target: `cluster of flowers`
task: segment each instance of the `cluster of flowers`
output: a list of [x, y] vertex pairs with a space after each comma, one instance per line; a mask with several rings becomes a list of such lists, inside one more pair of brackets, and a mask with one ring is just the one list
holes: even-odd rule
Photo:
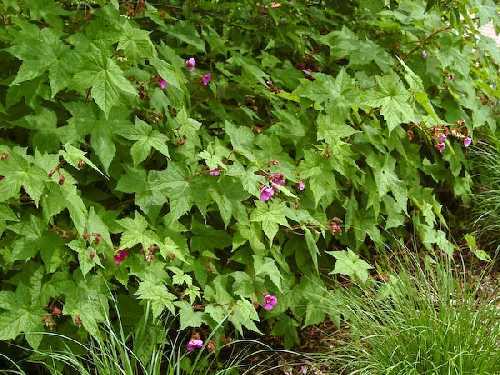
[[[198, 333], [194, 333], [186, 345], [186, 349], [188, 352], [192, 352], [197, 349], [201, 349], [204, 345], [203, 341]], [[264, 302], [261, 306], [267, 311], [272, 311], [277, 304], [277, 296], [270, 294], [266, 294], [264, 297]]]
[[[469, 147], [472, 143], [472, 139], [470, 136], [462, 134], [459, 130], [454, 129], [450, 130], [447, 126], [443, 127], [435, 127], [434, 130], [435, 148], [441, 153], [443, 153], [446, 147], [446, 141], [449, 135], [462, 140], [464, 147]], [[459, 125], [464, 125], [463, 122], [459, 122]]]
[[[196, 61], [194, 57], [191, 57], [185, 60], [185, 66], [188, 71], [192, 72], [195, 70], [196, 66]], [[208, 86], [212, 79], [211, 73], [209, 72], [200, 76], [200, 83], [204, 86]], [[163, 90], [166, 89], [168, 85], [168, 83], [164, 78], [160, 77], [157, 79], [159, 87]]]
[[[261, 187], [260, 192], [260, 201], [267, 201], [271, 199], [274, 195], [276, 191], [280, 186], [284, 186], [286, 183], [286, 179], [282, 173], [272, 173], [267, 177], [271, 185], [265, 185]], [[305, 190], [305, 183], [301, 180], [296, 184], [296, 188], [300, 191]]]

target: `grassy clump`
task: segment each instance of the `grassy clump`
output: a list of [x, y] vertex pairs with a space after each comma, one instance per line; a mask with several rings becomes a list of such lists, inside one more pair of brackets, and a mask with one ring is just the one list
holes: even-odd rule
[[494, 248], [500, 248], [500, 144], [496, 145], [494, 143], [488, 144], [484, 143], [473, 149], [473, 168], [475, 172], [476, 188], [476, 192], [472, 196], [475, 229], [484, 243]]
[[499, 348], [500, 326], [500, 314], [493, 301], [483, 301], [478, 294], [478, 285], [469, 283], [454, 270], [440, 262], [435, 263], [428, 257], [423, 266], [407, 261], [402, 262], [398, 272], [390, 276], [386, 282], [374, 283], [367, 287], [346, 289], [337, 297], [334, 308], [338, 308], [338, 298], [342, 299], [344, 311], [350, 333], [349, 339], [322, 359], [329, 362], [335, 373], [354, 374], [387, 375], [458, 374], [463, 375], [500, 374], [500, 352]]

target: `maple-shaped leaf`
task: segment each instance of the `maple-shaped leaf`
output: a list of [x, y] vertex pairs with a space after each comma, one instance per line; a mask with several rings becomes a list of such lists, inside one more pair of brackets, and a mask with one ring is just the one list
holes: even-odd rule
[[30, 288], [23, 284], [19, 284], [15, 292], [9, 291], [0, 291], [0, 340], [14, 340], [20, 333], [25, 333], [25, 337], [32, 348], [37, 349], [41, 341], [44, 330], [42, 319], [46, 312], [41, 304], [36, 303], [36, 299], [32, 299]]
[[81, 271], [84, 277], [93, 268], [97, 265], [102, 267], [101, 262], [96, 250], [92, 247], [87, 245], [84, 240], [78, 239], [80, 240], [73, 240], [67, 245], [78, 254], [78, 258]]
[[25, 190], [28, 195], [33, 199], [37, 207], [45, 187], [45, 183], [49, 180], [44, 170], [34, 164], [34, 160], [32, 156], [26, 154], [26, 150], [17, 147], [12, 150], [6, 147], [0, 147], [0, 152], [4, 152], [8, 157], [0, 161], [0, 175], [4, 177], [0, 181], [0, 202], [19, 196], [21, 187]]
[[16, 36], [16, 43], [7, 49], [11, 54], [22, 60], [22, 64], [12, 84], [13, 86], [38, 77], [48, 71], [52, 97], [58, 92], [67, 87], [71, 80], [71, 66], [72, 53], [69, 47], [62, 42], [59, 34], [54, 29], [46, 27], [40, 30], [35, 24], [22, 23], [22, 28]]
[[121, 248], [131, 248], [136, 245], [142, 244], [145, 249], [152, 245], [159, 244], [160, 242], [155, 233], [151, 230], [147, 230], [148, 224], [145, 218], [140, 214], [136, 211], [134, 219], [129, 218], [125, 218], [118, 221], [118, 223], [124, 230], [121, 236], [120, 245]]
[[195, 311], [191, 305], [185, 301], [179, 301], [175, 304], [179, 307], [180, 327], [180, 330], [183, 330], [189, 327], [200, 327], [203, 322], [203, 317], [204, 313], [199, 311]]
[[346, 251], [328, 251], [327, 253], [335, 257], [336, 261], [334, 270], [329, 274], [340, 274], [356, 278], [364, 283], [368, 278], [369, 275], [368, 270], [372, 269], [373, 267], [363, 260], [355, 253], [349, 249]]
[[122, 95], [136, 96], [137, 92], [133, 85], [125, 77], [122, 70], [113, 60], [100, 50], [97, 46], [93, 45], [87, 56], [87, 60], [83, 65], [85, 68], [74, 76], [74, 81], [78, 87], [85, 88], [91, 87], [91, 94], [96, 103], [105, 114], [106, 118], [108, 117], [112, 107], [118, 104]]
[[172, 313], [176, 312], [175, 311], [175, 307], [173, 302], [176, 300], [176, 296], [168, 292], [166, 285], [160, 282], [154, 282], [148, 279], [139, 283], [139, 286], [135, 294], [137, 295], [138, 299], [147, 301], [147, 302], [151, 303], [152, 310], [154, 319], [155, 318], [159, 317], [164, 310], [167, 309]]
[[135, 166], [139, 164], [149, 156], [152, 147], [168, 158], [170, 157], [168, 147], [166, 144], [168, 137], [157, 130], [153, 130], [153, 128], [145, 122], [137, 118], [135, 119], [135, 125], [123, 129], [120, 134], [125, 138], [131, 140], [136, 141], [130, 150], [132, 157]]
[[170, 216], [174, 221], [190, 210], [193, 203], [193, 183], [187, 169], [179, 163], [170, 162], [167, 169], [162, 171], [153, 171], [149, 174], [148, 183], [156, 189], [163, 192], [168, 196], [170, 205]]
[[70, 144], [64, 144], [64, 150], [61, 150], [59, 153], [64, 159], [66, 161], [72, 166], [77, 169], [81, 169], [83, 163], [83, 166], [88, 165], [102, 175], [104, 175], [104, 173], [100, 171], [98, 167], [88, 159], [85, 155], [86, 153], [75, 147]]
[[125, 168], [125, 173], [119, 179], [116, 188], [119, 191], [134, 194], [135, 204], [141, 208], [143, 212], [149, 215], [153, 212], [157, 211], [167, 200], [165, 194], [154, 185], [149, 182], [146, 171], [144, 169], [127, 166]]
[[323, 35], [318, 38], [319, 42], [329, 46], [330, 48], [330, 55], [336, 59], [349, 58], [349, 66], [362, 66], [370, 64], [373, 62], [384, 72], [388, 71], [393, 64], [393, 60], [386, 50], [371, 40], [365, 38], [364, 40], [359, 38], [358, 35], [343, 25], [342, 30], [333, 31], [326, 35]]
[[243, 300], [238, 300], [233, 307], [229, 316], [229, 320], [231, 321], [238, 332], [243, 336], [243, 327], [258, 333], [261, 333], [255, 324], [256, 321], [260, 321], [258, 315], [252, 303], [245, 299]]
[[285, 215], [286, 213], [286, 207], [284, 203], [277, 201], [273, 201], [269, 204], [257, 200], [256, 205], [256, 209], [252, 211], [250, 216], [250, 220], [254, 222], [260, 222], [263, 230], [266, 235], [271, 243], [279, 229], [279, 225], [288, 226], [288, 222]]
[[272, 258], [255, 255], [253, 256], [254, 264], [255, 276], [268, 276], [273, 283], [281, 291], [281, 281], [282, 277], [280, 272], [275, 262]]
[[98, 335], [98, 324], [104, 321], [109, 309], [107, 295], [107, 291], [105, 281], [100, 275], [90, 275], [84, 279], [82, 275], [77, 274], [74, 280], [69, 280], [62, 282], [61, 288], [64, 292], [65, 300], [63, 311], [64, 315], [71, 315], [74, 321], [80, 321], [84, 328], [92, 335]]
[[416, 116], [411, 101], [411, 96], [404, 86], [399, 78], [396, 74], [388, 75], [375, 77], [377, 84], [377, 89], [373, 90], [369, 93], [365, 104], [371, 107], [380, 107], [380, 112], [384, 117], [390, 132], [403, 123], [407, 123], [416, 120]]
[[123, 50], [126, 56], [134, 62], [138, 62], [145, 59], [151, 58], [156, 55], [156, 50], [149, 37], [149, 32], [135, 27], [129, 22], [124, 22], [120, 39], [118, 43], [117, 50]]
[[102, 164], [106, 172], [108, 172], [109, 167], [116, 154], [116, 140], [122, 129], [132, 126], [129, 116], [129, 110], [125, 107], [116, 106], [109, 113], [108, 118], [100, 111], [93, 106], [90, 106], [84, 103], [72, 102], [65, 104], [66, 109], [72, 114], [67, 126], [57, 128], [60, 137], [63, 143], [79, 144], [86, 135], [90, 135], [90, 145]]
[[205, 52], [205, 40], [201, 39], [198, 32], [194, 26], [190, 23], [182, 20], [178, 20], [175, 25], [164, 26], [164, 31], [183, 42], [196, 48], [198, 51]]

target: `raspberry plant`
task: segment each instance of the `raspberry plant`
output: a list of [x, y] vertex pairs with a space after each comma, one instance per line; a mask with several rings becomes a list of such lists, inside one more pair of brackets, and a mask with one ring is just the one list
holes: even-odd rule
[[174, 1], [166, 2], [124, 1], [2, 0], [0, 39], [0, 277], [0, 340], [10, 340], [22, 334], [33, 349], [54, 339], [36, 333], [51, 329], [71, 336], [97, 333], [97, 325], [104, 320], [109, 290], [124, 299], [122, 316], [141, 310], [157, 317], [167, 313], [179, 315], [179, 328], [234, 329], [238, 335], [247, 330], [285, 336], [287, 346], [298, 342], [297, 327], [318, 323], [327, 318], [327, 311], [314, 299], [323, 275], [331, 271], [365, 281], [373, 264], [371, 255], [384, 251], [394, 238], [407, 238], [412, 232], [425, 247], [452, 253], [455, 246], [448, 240], [444, 204], [466, 200], [470, 187], [466, 146], [495, 128], [498, 117], [498, 50], [494, 41], [478, 34], [478, 27], [496, 17], [494, 1], [456, 0], [452, 4], [424, 0], [296, 1]]

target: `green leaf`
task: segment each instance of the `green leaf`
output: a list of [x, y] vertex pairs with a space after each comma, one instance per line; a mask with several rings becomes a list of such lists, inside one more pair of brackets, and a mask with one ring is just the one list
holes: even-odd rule
[[98, 256], [97, 251], [93, 247], [87, 246], [84, 240], [72, 240], [68, 245], [71, 249], [77, 252], [79, 261], [80, 269], [84, 277], [89, 272], [97, 265], [103, 267]]
[[413, 107], [410, 103], [410, 95], [399, 78], [394, 74], [383, 76], [376, 76], [375, 78], [378, 86], [378, 90], [373, 90], [368, 96], [365, 104], [373, 108], [380, 107], [380, 112], [386, 121], [389, 131], [390, 132], [403, 123], [407, 123], [412, 121], [416, 121], [416, 116]]
[[336, 259], [335, 266], [334, 270], [329, 274], [340, 274], [348, 276], [353, 277], [359, 280], [363, 283], [367, 281], [369, 275], [368, 270], [372, 269], [373, 267], [363, 260], [359, 258], [359, 256], [352, 251], [348, 249], [347, 251], [328, 251], [327, 253], [335, 257]]
[[17, 43], [7, 49], [11, 54], [22, 60], [22, 63], [12, 85], [16, 85], [26, 81], [35, 79], [48, 71], [50, 85], [53, 97], [60, 91], [68, 86], [71, 80], [71, 66], [72, 55], [68, 46], [63, 43], [60, 38], [62, 36], [53, 29], [48, 27], [40, 29], [36, 25], [24, 23], [22, 29], [17, 36]]
[[238, 300], [234, 306], [229, 317], [229, 319], [233, 324], [237, 331], [243, 336], [243, 327], [255, 332], [260, 333], [259, 329], [256, 327], [255, 322], [260, 320], [255, 309], [251, 302], [247, 300]]
[[154, 46], [149, 37], [149, 32], [132, 26], [130, 22], [125, 22], [123, 26], [122, 34], [118, 43], [117, 50], [123, 50], [126, 56], [134, 62], [154, 57], [156, 53]]
[[34, 165], [32, 157], [26, 155], [24, 150], [17, 148], [10, 151], [5, 151], [9, 157], [4, 160], [0, 160], [0, 175], [5, 178], [0, 180], [0, 202], [6, 201], [11, 198], [19, 196], [21, 187], [25, 190], [32, 199], [37, 207], [44, 190], [44, 184], [48, 179], [47, 174], [40, 168]]
[[127, 139], [136, 141], [130, 150], [135, 167], [136, 166], [146, 159], [149, 155], [153, 147], [155, 149], [168, 158], [170, 157], [168, 147], [166, 144], [168, 137], [157, 130], [155, 130], [149, 125], [136, 117], [135, 124], [136, 125], [122, 130], [121, 135]]
[[120, 241], [120, 248], [131, 248], [139, 244], [142, 244], [144, 249], [148, 249], [151, 245], [155, 245], [160, 243], [160, 242], [157, 236], [153, 231], [147, 230], [148, 224], [145, 218], [136, 211], [134, 219], [129, 218], [125, 218], [118, 221], [118, 223], [124, 230], [122, 233]]
[[108, 311], [108, 302], [106, 294], [106, 286], [104, 280], [99, 276], [92, 275], [84, 279], [80, 276], [73, 281], [67, 281], [62, 286], [65, 296], [65, 302], [63, 312], [66, 315], [71, 315], [74, 319], [79, 318], [85, 328], [91, 335], [98, 335], [98, 323], [103, 322]]
[[184, 301], [180, 301], [176, 304], [180, 307], [179, 311], [180, 321], [180, 330], [183, 330], [189, 327], [200, 327], [203, 322], [203, 312], [194, 311], [192, 306]]
[[175, 311], [175, 307], [173, 302], [176, 298], [174, 294], [169, 293], [165, 285], [161, 283], [155, 283], [150, 280], [145, 280], [140, 283], [136, 293], [135, 293], [140, 300], [144, 300], [150, 303], [152, 308], [154, 318], [159, 317], [164, 310], [167, 309], [172, 313], [176, 312]]
[[308, 250], [310, 255], [313, 262], [314, 267], [317, 273], [319, 273], [318, 264], [318, 259], [319, 250], [316, 244], [316, 240], [311, 232], [308, 228], [304, 228], [304, 229], [306, 244]]
[[490, 256], [486, 251], [479, 249], [477, 245], [475, 236], [471, 234], [466, 234], [464, 237], [469, 248], [479, 260], [484, 261], [491, 261], [491, 257]]
[[83, 165], [89, 165], [95, 170], [102, 175], [104, 175], [95, 164], [94, 164], [87, 158], [85, 156], [86, 153], [75, 147], [70, 144], [64, 144], [64, 151], [60, 151], [60, 155], [72, 166], [77, 169], [81, 169], [80, 165], [83, 161]]
[[266, 257], [262, 257], [257, 255], [253, 255], [255, 275], [256, 276], [264, 275], [262, 276], [268, 276], [275, 286], [281, 291], [281, 280], [282, 276], [274, 260], [270, 258]]
[[250, 220], [254, 222], [260, 222], [263, 230], [266, 235], [271, 243], [279, 229], [279, 225], [288, 226], [288, 222], [285, 216], [286, 208], [285, 203], [274, 200], [269, 205], [263, 202], [259, 201], [256, 202], [256, 209], [252, 211], [250, 216]]
[[75, 82], [81, 87], [91, 87], [91, 94], [96, 103], [108, 118], [111, 108], [119, 103], [121, 95], [137, 96], [137, 92], [133, 85], [126, 79], [121, 69], [111, 58], [107, 57], [94, 45], [89, 55], [88, 60], [85, 65], [85, 69], [76, 74], [74, 77]]

